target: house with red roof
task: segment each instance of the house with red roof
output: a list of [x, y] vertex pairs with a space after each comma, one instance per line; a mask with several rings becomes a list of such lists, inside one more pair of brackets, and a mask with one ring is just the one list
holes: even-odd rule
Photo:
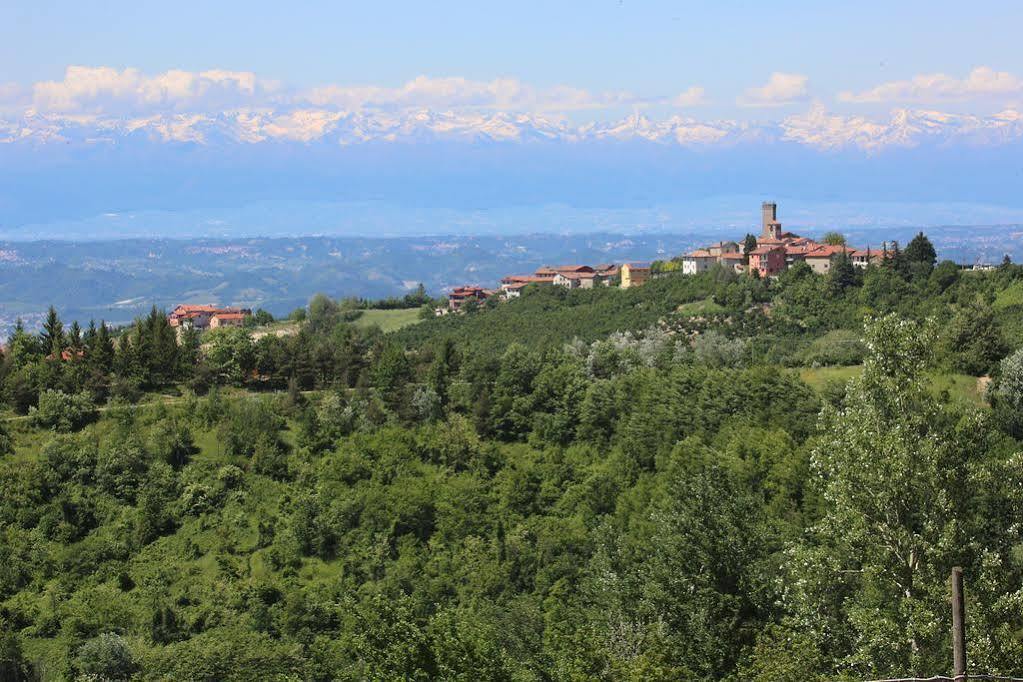
[[688, 275], [694, 275], [708, 270], [718, 262], [719, 256], [714, 254], [708, 249], [698, 249], [686, 254], [682, 256], [682, 273]]
[[[244, 321], [244, 317], [251, 314], [251, 310], [246, 308], [230, 307], [219, 307], [207, 304], [182, 304], [175, 307], [168, 316], [168, 323], [173, 327], [203, 329], [213, 328], [221, 326], [241, 326]], [[215, 324], [214, 318], [219, 318]]]
[[[730, 269], [737, 273], [743, 273], [746, 269], [746, 256], [738, 252], [733, 253], [724, 253], [720, 256], [719, 261], [726, 269]], [[686, 265], [683, 261], [683, 267]]]
[[815, 272], [822, 274], [826, 274], [830, 271], [835, 259], [840, 255], [844, 254], [850, 257], [857, 249], [842, 245], [819, 245], [814, 249], [806, 253], [803, 259], [811, 268]]
[[461, 310], [468, 302], [473, 301], [480, 303], [484, 302], [493, 292], [487, 290], [477, 286], [462, 286], [453, 288], [449, 295], [449, 310], [456, 312]]
[[756, 271], [761, 278], [774, 277], [781, 273], [786, 267], [784, 246], [776, 244], [766, 244], [753, 249], [748, 255], [749, 259], [748, 270], [751, 274]]
[[869, 248], [856, 250], [851, 253], [852, 262], [854, 266], [861, 268], [865, 268], [871, 265], [881, 265], [887, 256], [886, 250], [880, 249], [871, 249]]

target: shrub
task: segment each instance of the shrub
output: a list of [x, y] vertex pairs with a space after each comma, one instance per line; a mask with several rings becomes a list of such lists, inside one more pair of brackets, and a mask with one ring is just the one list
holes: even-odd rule
[[743, 365], [746, 357], [747, 343], [741, 339], [729, 339], [722, 334], [714, 330], [710, 330], [697, 336], [693, 342], [693, 352], [697, 362], [713, 367], [726, 367], [737, 368]]
[[30, 408], [29, 412], [33, 425], [65, 433], [80, 429], [92, 420], [96, 415], [96, 410], [88, 394], [84, 392], [69, 394], [55, 390], [49, 389], [40, 394], [38, 406]]
[[88, 641], [79, 649], [74, 661], [74, 667], [79, 676], [87, 679], [106, 680], [117, 682], [129, 680], [139, 668], [134, 655], [127, 643], [118, 635], [113, 633], [105, 633]]
[[813, 341], [805, 353], [802, 364], [809, 366], [855, 365], [863, 362], [865, 348], [859, 333], [851, 330], [834, 330]]

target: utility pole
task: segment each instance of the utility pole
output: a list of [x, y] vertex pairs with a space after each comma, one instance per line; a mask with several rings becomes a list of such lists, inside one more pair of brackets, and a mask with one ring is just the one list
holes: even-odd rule
[[951, 575], [952, 614], [953, 671], [954, 682], [967, 682], [966, 636], [965, 625], [965, 614], [963, 572], [962, 567], [953, 567]]

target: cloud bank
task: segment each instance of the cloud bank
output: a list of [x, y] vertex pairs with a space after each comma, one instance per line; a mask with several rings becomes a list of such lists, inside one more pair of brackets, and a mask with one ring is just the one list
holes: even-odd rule
[[799, 74], [775, 72], [771, 74], [767, 83], [762, 86], [748, 89], [737, 101], [740, 106], [747, 107], [777, 107], [805, 101], [809, 99], [808, 76]]
[[[455, 77], [417, 77], [397, 86], [329, 84], [301, 90], [247, 72], [217, 69], [146, 74], [135, 68], [69, 66], [61, 79], [28, 84], [0, 83], [0, 144], [117, 144], [143, 141], [202, 145], [279, 143], [324, 144], [342, 147], [372, 142], [468, 141], [585, 143], [590, 142], [640, 142], [696, 148], [723, 147], [777, 141], [823, 150], [854, 148], [872, 153], [888, 148], [954, 144], [997, 145], [1023, 138], [1023, 118], [1016, 103], [1023, 94], [1023, 79], [982, 65], [961, 78], [941, 74], [921, 75], [881, 84], [860, 92], [839, 91], [829, 109], [824, 93], [811, 92], [808, 75], [774, 71], [762, 85], [748, 88], [736, 100], [736, 115], [747, 109], [771, 111], [777, 117], [770, 121], [694, 117], [691, 112], [712, 104], [707, 90], [699, 84], [681, 88], [675, 95], [642, 96], [622, 90], [596, 92], [567, 85], [539, 87], [509, 77], [486, 81]], [[941, 103], [974, 101], [1003, 105], [983, 115], [941, 112]], [[864, 105], [875, 105], [871, 115], [861, 113]], [[886, 112], [876, 112], [877, 104], [894, 107]]]
[[999, 72], [987, 67], [978, 67], [961, 79], [941, 73], [921, 75], [905, 80], [888, 82], [859, 93], [844, 91], [838, 94], [839, 102], [856, 103], [904, 103], [908, 102], [929, 104], [952, 101], [967, 101], [980, 98], [1020, 95], [1023, 91], [1023, 80], [1007, 72]]

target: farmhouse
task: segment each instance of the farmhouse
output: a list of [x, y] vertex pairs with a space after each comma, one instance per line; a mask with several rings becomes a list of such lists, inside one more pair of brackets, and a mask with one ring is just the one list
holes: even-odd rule
[[210, 319], [209, 325], [211, 329], [223, 327], [238, 327], [243, 326], [245, 314], [238, 312], [216, 312]]
[[709, 249], [699, 249], [682, 256], [682, 273], [688, 275], [694, 275], [708, 270], [719, 261], [720, 254], [715, 256]]
[[651, 277], [651, 267], [649, 263], [626, 263], [621, 266], [621, 282], [620, 287], [624, 289], [644, 284]]
[[748, 254], [749, 260], [748, 266], [750, 273], [756, 272], [762, 278], [775, 276], [785, 269], [785, 247], [779, 244], [765, 244], [754, 249]]
[[449, 294], [449, 309], [454, 312], [461, 310], [468, 301], [483, 302], [493, 293], [478, 286], [461, 286], [453, 289]]
[[595, 283], [604, 281], [603, 277], [594, 272], [582, 272], [569, 271], [565, 272], [558, 272], [553, 281], [554, 285], [563, 286], [572, 289], [578, 288], [589, 289], [594, 287]]
[[855, 253], [855, 249], [846, 246], [824, 245], [818, 245], [815, 249], [805, 254], [804, 260], [811, 268], [815, 272], [822, 274], [829, 272], [833, 263], [835, 258], [843, 254], [848, 255]]
[[168, 323], [173, 327], [201, 329], [215, 328], [223, 326], [241, 326], [244, 321], [244, 317], [251, 314], [251, 310], [246, 308], [228, 307], [218, 307], [211, 305], [182, 304], [175, 307], [168, 316]]
[[532, 284], [552, 284], [554, 280], [534, 275], [512, 275], [502, 278], [500, 288], [506, 298], [514, 298], [520, 296], [523, 289]]
[[[725, 268], [733, 270], [737, 273], [743, 273], [746, 269], [746, 257], [741, 253], [735, 252], [733, 253], [724, 253], [720, 256], [719, 261]], [[685, 266], [685, 261], [683, 261], [683, 273]]]
[[720, 258], [727, 254], [736, 254], [740, 252], [740, 249], [738, 243], [731, 241], [721, 241], [706, 248], [710, 255], [715, 257]]
[[868, 247], [867, 249], [856, 250], [851, 253], [852, 262], [855, 267], [865, 268], [869, 265], [880, 265], [886, 257], [886, 250], [872, 250]]

